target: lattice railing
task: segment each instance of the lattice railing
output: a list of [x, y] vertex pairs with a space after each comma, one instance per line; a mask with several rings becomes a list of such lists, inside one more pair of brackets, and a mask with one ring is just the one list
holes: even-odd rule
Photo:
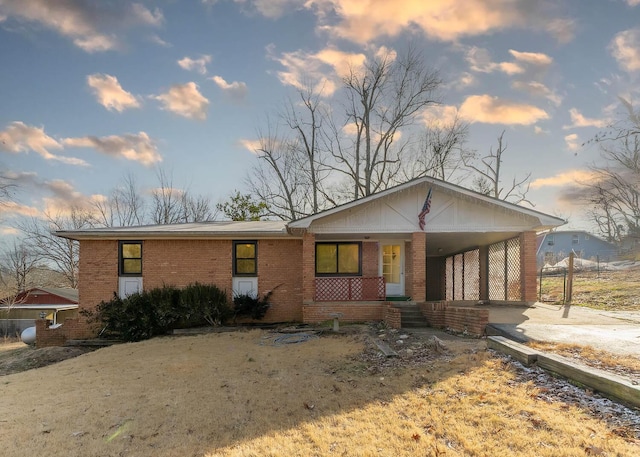
[[493, 244], [489, 246], [489, 299], [494, 300], [521, 300], [520, 253], [520, 245], [519, 238], [514, 238], [506, 241]]
[[475, 249], [451, 256], [446, 258], [445, 284], [447, 300], [478, 300], [480, 295], [479, 249]]
[[383, 277], [323, 277], [319, 278], [315, 278], [315, 301], [360, 301], [385, 300], [386, 296], [385, 282]]

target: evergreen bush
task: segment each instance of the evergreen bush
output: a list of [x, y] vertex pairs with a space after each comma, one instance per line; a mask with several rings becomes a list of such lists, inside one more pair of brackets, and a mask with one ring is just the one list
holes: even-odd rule
[[181, 298], [184, 311], [183, 317], [189, 322], [195, 321], [196, 325], [202, 324], [203, 321], [210, 325], [215, 326], [221, 325], [231, 317], [232, 311], [227, 301], [227, 293], [214, 285], [201, 284], [197, 282], [188, 286], [181, 291]]
[[220, 325], [230, 318], [233, 312], [227, 301], [227, 293], [213, 285], [206, 285], [195, 283], [181, 289], [171, 286], [165, 286], [132, 294], [122, 300], [114, 293], [113, 300], [100, 302], [95, 313], [87, 312], [82, 313], [92, 321], [99, 321], [104, 325], [100, 336], [114, 336], [126, 341], [138, 341], [164, 334], [177, 327], [204, 325]]
[[234, 303], [234, 319], [238, 317], [250, 317], [256, 320], [261, 320], [265, 315], [271, 305], [269, 302], [270, 297], [274, 291], [272, 290], [266, 293], [262, 298], [253, 296], [248, 294], [236, 294], [233, 299]]

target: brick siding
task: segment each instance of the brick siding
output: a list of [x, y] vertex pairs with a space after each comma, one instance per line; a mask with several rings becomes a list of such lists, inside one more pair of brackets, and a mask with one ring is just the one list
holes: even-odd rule
[[36, 347], [39, 348], [64, 345], [68, 339], [76, 339], [91, 336], [91, 333], [87, 333], [87, 328], [85, 323], [76, 318], [70, 318], [65, 320], [62, 326], [54, 329], [49, 328], [50, 321], [43, 319], [36, 320]]
[[401, 310], [388, 302], [361, 303], [355, 302], [322, 302], [324, 303], [307, 304], [303, 305], [302, 310], [304, 323], [315, 324], [334, 320], [332, 314], [337, 313], [341, 313], [340, 322], [353, 323], [358, 323], [376, 321], [384, 321], [392, 328], [401, 328]]
[[[330, 313], [343, 312], [345, 322], [386, 321], [392, 326], [399, 326], [399, 314], [385, 302], [365, 303], [313, 303], [315, 292], [315, 234], [306, 232], [302, 239], [258, 240], [258, 287], [260, 295], [274, 289], [271, 299], [272, 305], [263, 322], [295, 322], [319, 323], [330, 319]], [[143, 244], [143, 286], [145, 290], [166, 285], [182, 287], [194, 282], [214, 284], [227, 291], [231, 301], [232, 279], [232, 240], [145, 240]], [[102, 300], [110, 300], [118, 290], [118, 240], [83, 240], [80, 244], [79, 293], [80, 310], [93, 310]], [[472, 334], [482, 334], [488, 319], [488, 312], [470, 307], [449, 307], [438, 302], [420, 303], [421, 310], [433, 327], [447, 327]], [[426, 233], [412, 233], [412, 240], [405, 244], [406, 253], [405, 276], [407, 294], [419, 303], [426, 298]], [[536, 240], [534, 231], [520, 234], [521, 256], [521, 292], [523, 301], [534, 301], [536, 297]], [[44, 327], [38, 338], [37, 345], [51, 345], [52, 340], [60, 343], [70, 338], [87, 338], [96, 334], [96, 328], [88, 324], [85, 317], [81, 315], [76, 319], [67, 319], [59, 329], [53, 330]], [[362, 246], [363, 272], [364, 276], [377, 276], [379, 269], [379, 242], [364, 241]]]
[[309, 303], [314, 301], [315, 295], [315, 235], [312, 233], [306, 233], [303, 235], [302, 250], [303, 299], [303, 303]]
[[261, 295], [272, 289], [273, 293], [270, 298], [271, 306], [262, 322], [302, 322], [302, 316], [303, 271], [302, 246], [302, 240], [259, 240], [258, 245], [258, 290]]
[[[230, 303], [232, 299], [232, 253], [233, 245], [231, 240], [144, 240], [143, 245], [143, 288], [147, 290], [165, 285], [183, 287], [195, 282], [214, 284], [227, 292]], [[302, 274], [302, 240], [288, 239], [284, 240], [258, 240], [258, 287], [260, 295], [274, 289], [270, 300], [272, 305], [262, 322], [302, 321]], [[103, 241], [83, 240], [80, 246], [79, 309], [94, 310], [100, 302], [110, 300], [118, 290], [118, 241], [112, 240]], [[68, 319], [61, 328], [65, 328], [65, 338], [87, 338], [96, 334], [96, 329], [91, 327], [84, 317], [79, 317], [79, 323], [67, 325]]]
[[379, 276], [379, 242], [370, 242], [366, 241], [362, 243], [362, 275], [365, 277], [375, 277]]
[[522, 232], [519, 237], [520, 247], [520, 256], [521, 300], [525, 302], [535, 302], [537, 299], [537, 263], [536, 254], [537, 244], [535, 232]]
[[357, 322], [380, 321], [384, 320], [386, 313], [386, 302], [373, 302], [369, 303], [357, 302], [320, 302], [322, 303], [304, 304], [302, 308], [303, 318], [303, 323], [315, 324], [334, 319], [330, 314], [337, 313], [341, 313], [344, 315], [339, 320], [345, 322]]
[[426, 234], [422, 232], [413, 232], [409, 259], [412, 264], [411, 269], [411, 281], [407, 288], [410, 292], [410, 295], [414, 301], [421, 302], [426, 299]]
[[489, 310], [470, 307], [451, 306], [446, 302], [442, 301], [434, 302], [420, 303], [419, 306], [429, 325], [435, 328], [448, 328], [461, 333], [465, 332], [470, 335], [481, 336], [485, 333], [485, 328], [489, 321]]

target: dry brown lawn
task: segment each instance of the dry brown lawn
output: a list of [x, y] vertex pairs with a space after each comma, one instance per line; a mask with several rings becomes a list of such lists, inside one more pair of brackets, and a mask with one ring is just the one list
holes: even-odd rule
[[271, 345], [273, 335], [263, 330], [181, 337], [169, 337], [105, 348], [49, 366], [0, 377], [0, 455], [9, 456], [394, 456], [640, 456], [640, 447], [633, 437], [624, 438], [604, 422], [569, 404], [541, 399], [539, 386], [519, 380], [514, 366], [488, 352], [483, 340], [445, 341], [447, 352], [438, 351], [411, 335], [398, 359], [383, 359], [371, 350], [363, 334], [324, 336], [301, 343], [278, 346]]
[[[572, 304], [601, 310], [640, 311], [640, 269], [636, 268], [622, 271], [605, 271], [599, 272], [587, 271], [575, 273], [573, 283]], [[547, 302], [562, 302], [564, 293], [563, 284], [564, 278], [560, 276], [543, 276], [542, 281], [542, 291], [541, 300]], [[538, 289], [540, 292], [540, 285], [538, 281]]]
[[575, 359], [579, 362], [592, 367], [597, 368], [611, 372], [636, 380], [640, 380], [640, 353], [636, 357], [612, 353], [603, 350], [597, 349], [591, 346], [565, 343], [545, 342], [532, 341], [527, 343], [528, 346], [541, 351], [552, 352], [566, 357]]

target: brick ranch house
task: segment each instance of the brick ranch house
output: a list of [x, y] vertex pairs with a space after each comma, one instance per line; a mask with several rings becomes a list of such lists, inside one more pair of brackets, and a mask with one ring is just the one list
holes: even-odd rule
[[[193, 282], [210, 283], [234, 293], [263, 293], [273, 289], [272, 305], [262, 322], [293, 322], [316, 323], [330, 320], [333, 313], [341, 313], [343, 322], [386, 321], [392, 326], [401, 327], [400, 305], [419, 308], [432, 326], [446, 326], [481, 334], [489, 311], [471, 307], [481, 301], [535, 302], [536, 298], [536, 233], [564, 224], [561, 219], [483, 195], [443, 181], [424, 177], [296, 221], [215, 222], [94, 229], [55, 232], [58, 236], [78, 240], [80, 245], [79, 290], [80, 309], [94, 309], [101, 300], [109, 300], [115, 291], [123, 296], [142, 289], [149, 289], [168, 284], [181, 287]], [[79, 317], [51, 332], [43, 321], [38, 328], [38, 344], [44, 346], [51, 340], [92, 337], [94, 330]]]

